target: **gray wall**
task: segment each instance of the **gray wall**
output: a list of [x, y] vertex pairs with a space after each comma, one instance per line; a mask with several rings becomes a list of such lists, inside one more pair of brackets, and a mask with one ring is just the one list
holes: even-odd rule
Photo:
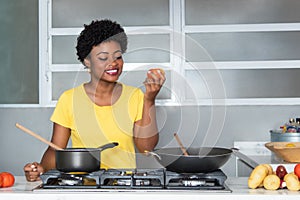
[[[53, 108], [0, 108], [0, 115], [1, 119], [0, 124], [1, 129], [0, 140], [0, 171], [9, 171], [17, 175], [23, 175], [23, 167], [27, 162], [38, 161], [40, 160], [44, 150], [46, 149], [46, 145], [16, 128], [14, 123], [19, 123], [39, 134], [43, 137], [50, 140], [52, 129], [52, 123], [49, 121]], [[226, 113], [223, 129], [219, 136], [213, 135], [213, 140], [216, 140], [216, 146], [228, 147], [232, 147], [234, 141], [269, 141], [269, 130], [277, 128], [291, 117], [297, 117], [300, 107], [298, 106], [227, 106]], [[184, 143], [188, 146], [201, 146], [207, 132], [207, 128], [211, 118], [211, 112], [209, 107], [158, 107], [158, 120], [161, 131], [160, 140], [158, 147], [175, 146], [177, 145], [173, 137], [173, 133], [177, 132]], [[147, 168], [159, 166], [155, 160], [138, 155], [138, 166]], [[224, 165], [223, 169], [228, 176], [235, 176], [235, 159], [233, 155], [229, 162]], [[216, 121], [217, 124], [223, 121]]]

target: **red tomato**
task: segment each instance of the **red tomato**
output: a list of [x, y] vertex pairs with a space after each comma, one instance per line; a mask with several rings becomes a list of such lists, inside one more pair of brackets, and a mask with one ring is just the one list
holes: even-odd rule
[[298, 177], [299, 179], [300, 177], [300, 163], [296, 164], [294, 168], [294, 172]]
[[13, 175], [11, 173], [7, 172], [1, 172], [0, 175], [0, 187], [10, 187], [14, 185], [15, 179]]

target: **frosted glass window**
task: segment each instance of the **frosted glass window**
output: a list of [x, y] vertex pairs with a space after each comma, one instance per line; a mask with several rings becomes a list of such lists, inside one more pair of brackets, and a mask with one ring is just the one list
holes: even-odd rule
[[188, 99], [192, 99], [194, 98], [201, 99], [222, 98], [222, 96], [228, 98], [281, 98], [300, 97], [300, 78], [299, 80], [300, 73], [300, 69], [258, 69], [252, 70], [190, 70], [186, 71], [186, 79], [188, 84], [186, 86], [186, 94]]
[[53, 36], [52, 39], [52, 63], [55, 64], [76, 64], [80, 62], [77, 58], [76, 51], [77, 36]]
[[[228, 62], [277, 61], [287, 61], [300, 60], [300, 31], [289, 31], [278, 29], [267, 31], [257, 29], [256, 31], [230, 32], [225, 31], [199, 32], [191, 27], [187, 27], [186, 32], [184, 27], [191, 25], [222, 25], [243, 24], [247, 29], [247, 24], [273, 23], [276, 29], [276, 23], [300, 23], [300, 0], [162, 0], [109, 0], [51, 0], [50, 16], [51, 28], [63, 28], [59, 30], [52, 29], [52, 40], [50, 70], [52, 64], [62, 64], [65, 68], [69, 64], [79, 64], [75, 50], [77, 35], [58, 35], [68, 28], [82, 28], [84, 24], [89, 24], [91, 20], [107, 18], [117, 21], [124, 27], [165, 26], [171, 26], [170, 22], [174, 22], [175, 27], [183, 27], [182, 33], [186, 36], [183, 40], [173, 41], [169, 33], [154, 32], [128, 35], [129, 40], [127, 51], [123, 56], [126, 65], [131, 67], [129, 71], [124, 71], [119, 80], [124, 83], [145, 89], [143, 83], [147, 69], [152, 65], [156, 68], [158, 63], [174, 65], [177, 70], [167, 71], [167, 81], [158, 96], [159, 100], [168, 100], [187, 99], [191, 103], [191, 99], [246, 98], [287, 98], [300, 97], [300, 90], [296, 87], [299, 83], [297, 75], [300, 75], [300, 69], [272, 69], [259, 66], [255, 69], [233, 69], [213, 70], [188, 68], [182, 74], [180, 68], [195, 62]], [[53, 85], [52, 90], [53, 100], [57, 99], [62, 92], [90, 79], [87, 72], [54, 72], [52, 77]], [[179, 60], [170, 58], [174, 50], [179, 52], [184, 51]], [[183, 14], [181, 22], [177, 17]], [[182, 44], [182, 48], [175, 44], [177, 42]], [[132, 66], [137, 66], [133, 70]]]
[[66, 90], [77, 86], [85, 82], [87, 82], [90, 80], [90, 76], [88, 72], [55, 72], [53, 73], [52, 74], [52, 100], [58, 100], [58, 99], [62, 93]]
[[198, 25], [217, 24], [221, 24], [264, 23], [285, 23], [294, 22], [298, 23], [300, 20], [300, 1], [298, 0], [185, 0], [185, 9], [186, 25]]
[[52, 27], [56, 28], [67, 27], [81, 27], [85, 24], [89, 24], [92, 19], [108, 18], [117, 21], [124, 26], [138, 26], [169, 25], [169, 0], [108, 0], [110, 1], [104, 0], [52, 0]]
[[139, 63], [147, 63], [166, 62], [170, 62], [170, 39], [169, 35], [165, 34], [155, 34], [151, 35], [147, 34], [148, 35], [129, 35], [128, 38], [129, 42], [128, 46], [127, 53], [124, 54], [124, 58], [126, 62]]
[[198, 33], [188, 34], [186, 45], [186, 61], [207, 61], [207, 57], [203, 57], [201, 53], [200, 56], [198, 49], [201, 48], [205, 49], [213, 61], [241, 61], [274, 60], [300, 60], [300, 31], [295, 31], [293, 32], [255, 32], [215, 33]]
[[1, 63], [0, 72], [0, 104], [39, 104], [39, 42], [38, 9], [38, 0], [28, 0], [24, 1], [16, 0], [1, 0], [0, 3], [0, 59]]
[[[139, 62], [145, 63], [166, 62], [170, 62], [170, 39], [169, 35], [165, 34], [150, 35], [128, 35], [128, 47], [127, 51], [124, 55], [125, 62], [130, 62], [134, 63]], [[52, 60], [53, 64], [78, 64], [79, 62], [77, 59], [76, 50], [77, 36], [53, 36], [52, 42], [53, 44], [52, 56]]]

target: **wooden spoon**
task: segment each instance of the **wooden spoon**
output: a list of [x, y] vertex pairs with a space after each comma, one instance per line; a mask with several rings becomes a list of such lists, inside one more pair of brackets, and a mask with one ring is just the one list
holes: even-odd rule
[[37, 134], [28, 129], [17, 123], [16, 122], [16, 127], [22, 130], [30, 135], [43, 142], [47, 144], [56, 150], [63, 150], [63, 149], [53, 143], [49, 141], [48, 141]]
[[174, 133], [174, 136], [178, 143], [182, 151], [185, 156], [186, 156], [190, 155], [188, 154], [186, 149], [181, 142], [181, 141], [178, 136], [177, 133]]

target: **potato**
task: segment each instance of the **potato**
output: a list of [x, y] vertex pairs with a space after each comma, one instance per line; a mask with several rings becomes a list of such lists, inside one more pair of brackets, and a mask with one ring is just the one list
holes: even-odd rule
[[264, 186], [262, 181], [259, 186], [256, 188], [263, 188]]
[[273, 171], [273, 169], [271, 165], [269, 164], [263, 164], [263, 166], [267, 167], [268, 171], [268, 175], [274, 174]]
[[280, 186], [281, 182], [280, 178], [276, 175], [275, 174], [272, 174], [268, 175], [264, 178], [263, 183], [265, 189], [270, 190], [277, 190]]
[[260, 186], [263, 181], [267, 175], [268, 175], [269, 171], [267, 167], [261, 164], [254, 168], [250, 175], [248, 179], [248, 187], [252, 189], [254, 189]]
[[[268, 169], [268, 175], [274, 174], [274, 172], [272, 166], [269, 164], [261, 164], [264, 166]], [[257, 187], [260, 188], [264, 187], [263, 180], [260, 185]]]
[[286, 186], [289, 190], [294, 191], [299, 191], [300, 189], [300, 183], [298, 178], [297, 175], [296, 175], [293, 173], [288, 173], [290, 174], [286, 174], [284, 177], [284, 181], [286, 182]]

